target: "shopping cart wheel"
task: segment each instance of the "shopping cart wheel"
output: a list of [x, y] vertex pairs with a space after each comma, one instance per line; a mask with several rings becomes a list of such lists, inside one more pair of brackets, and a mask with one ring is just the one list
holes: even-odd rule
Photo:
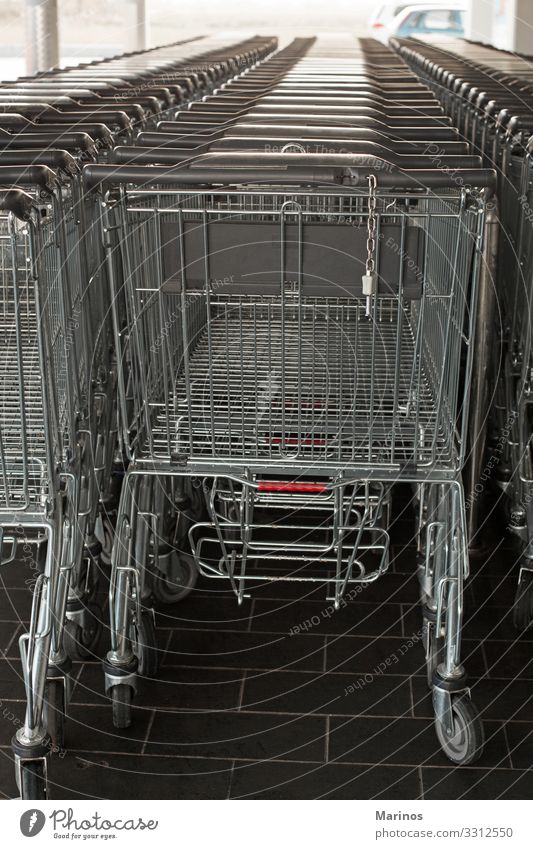
[[149, 677], [153, 677], [157, 674], [159, 663], [156, 634], [154, 621], [153, 612], [147, 610], [142, 612], [140, 622], [132, 623], [130, 638], [132, 645], [132, 649], [138, 661], [138, 666], [137, 670], [140, 675]]
[[437, 737], [442, 748], [449, 760], [458, 765], [465, 765], [473, 763], [481, 756], [484, 745], [484, 738], [483, 725], [477, 709], [468, 695], [464, 694], [451, 697], [451, 706], [453, 717], [453, 727], [450, 734], [440, 721], [436, 720], [435, 725]]
[[526, 630], [533, 624], [533, 571], [526, 569], [522, 569], [520, 575], [514, 601], [513, 612], [513, 622], [516, 629], [521, 632]]
[[20, 761], [20, 789], [21, 799], [26, 800], [47, 800], [47, 790], [46, 769], [44, 759], [32, 761]]
[[106, 516], [101, 518], [101, 542], [102, 546], [99, 558], [100, 564], [108, 568], [111, 564], [112, 549], [115, 535], [114, 527], [111, 519]]
[[65, 689], [63, 680], [47, 680], [44, 701], [45, 719], [47, 730], [52, 742], [52, 746], [56, 749], [60, 750], [64, 748], [65, 740], [65, 726], [66, 710]]
[[77, 611], [68, 611], [63, 636], [64, 648], [70, 660], [81, 661], [95, 659], [96, 650], [102, 633], [103, 614], [99, 604], [95, 602], [89, 602]]
[[118, 729], [127, 729], [131, 724], [131, 706], [133, 689], [127, 684], [117, 684], [110, 688], [109, 693], [112, 703], [112, 715], [114, 727]]
[[169, 569], [165, 572], [156, 568], [153, 573], [152, 591], [155, 599], [162, 604], [172, 604], [180, 601], [190, 594], [197, 582], [198, 572], [194, 559], [191, 555], [172, 551], [169, 557]]

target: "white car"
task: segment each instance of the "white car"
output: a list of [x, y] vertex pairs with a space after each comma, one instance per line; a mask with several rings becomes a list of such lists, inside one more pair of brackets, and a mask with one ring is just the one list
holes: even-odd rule
[[370, 19], [368, 24], [369, 30], [369, 35], [374, 38], [387, 43], [390, 33], [390, 27], [395, 18], [399, 15], [406, 9], [413, 9], [417, 4], [425, 8], [433, 5], [433, 1], [437, 6], [443, 0], [430, 0], [430, 2], [415, 4], [407, 2], [396, 2], [379, 4], [375, 12]]
[[388, 38], [395, 36], [405, 38], [413, 36], [418, 37], [426, 35], [431, 35], [449, 37], [465, 37], [465, 23], [466, 7], [464, 2], [455, 3], [451, 2], [441, 4], [411, 5], [406, 7], [392, 19], [388, 27]]

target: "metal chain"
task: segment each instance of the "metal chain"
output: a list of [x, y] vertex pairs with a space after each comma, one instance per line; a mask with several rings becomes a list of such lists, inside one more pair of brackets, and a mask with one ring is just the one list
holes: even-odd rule
[[367, 249], [366, 274], [369, 275], [373, 274], [375, 269], [375, 259], [374, 259], [376, 244], [376, 205], [377, 201], [376, 194], [377, 181], [375, 175], [371, 174], [368, 178], [369, 187], [368, 206], [368, 220]]

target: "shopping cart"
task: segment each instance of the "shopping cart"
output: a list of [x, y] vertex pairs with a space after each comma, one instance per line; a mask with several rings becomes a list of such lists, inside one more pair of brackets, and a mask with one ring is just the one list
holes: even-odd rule
[[[187, 497], [187, 487], [199, 481], [205, 496], [208, 518], [191, 524], [188, 533], [196, 566], [203, 575], [230, 582], [238, 601], [258, 583], [281, 580], [322, 583], [337, 607], [349, 586], [379, 579], [388, 566], [390, 506], [393, 485], [400, 480], [416, 485], [423, 503], [420, 548], [424, 553], [424, 630], [439, 742], [452, 762], [469, 763], [481, 754], [482, 725], [469, 696], [461, 660], [462, 585], [468, 569], [463, 490], [460, 475], [464, 459], [478, 283], [493, 174], [478, 169], [451, 177], [438, 169], [407, 172], [373, 156], [256, 155], [215, 154], [186, 168], [86, 167], [87, 184], [101, 187], [110, 269], [122, 263], [122, 277], [112, 276], [113, 293], [123, 285], [128, 309], [127, 333], [120, 336], [121, 361], [132, 360], [130, 393], [120, 384], [122, 437], [130, 461], [120, 504], [110, 598], [112, 646], [105, 665], [106, 689], [112, 700], [115, 726], [127, 727], [137, 671], [153, 675], [156, 658], [147, 608], [159, 530], [152, 492], [162, 486], [171, 505]], [[467, 365], [460, 381], [462, 357]]]
[[25, 722], [13, 739], [17, 780], [22, 798], [46, 798], [46, 756], [62, 747], [71, 665], [65, 649], [65, 618], [70, 585], [79, 586], [87, 511], [86, 493], [92, 473], [92, 458], [86, 436], [86, 387], [83, 383], [83, 330], [78, 325], [80, 291], [71, 277], [65, 238], [65, 221], [71, 208], [61, 179], [45, 166], [32, 166], [22, 169], [0, 167], [0, 180], [25, 183], [28, 193], [15, 188], [1, 191], [1, 313], [5, 339], [0, 356], [0, 550], [2, 566], [24, 557], [30, 560], [34, 585], [29, 631], [19, 639], [26, 696]]
[[[526, 58], [462, 40], [439, 44], [399, 40], [396, 48], [433, 89], [482, 155], [497, 171], [500, 206], [498, 262], [495, 278], [497, 302], [501, 325], [499, 334], [488, 333], [487, 338], [495, 341], [491, 358], [485, 356], [492, 375], [496, 376], [491, 414], [490, 455], [486, 462], [489, 470], [495, 469], [495, 480], [507, 495], [508, 529], [521, 540], [522, 550], [514, 614], [515, 623], [519, 631], [529, 627], [533, 620], [533, 598], [531, 484], [532, 477], [530, 451], [532, 424], [529, 393], [531, 344], [530, 281], [531, 255], [531, 136], [533, 128], [533, 81], [529, 62]], [[474, 488], [481, 487], [478, 474], [471, 478], [472, 506], [470, 513], [470, 531], [473, 536], [478, 530], [479, 501]], [[475, 467], [479, 473], [484, 444], [480, 439]], [[489, 330], [495, 309], [493, 303], [487, 310]], [[486, 408], [476, 405], [479, 421]]]

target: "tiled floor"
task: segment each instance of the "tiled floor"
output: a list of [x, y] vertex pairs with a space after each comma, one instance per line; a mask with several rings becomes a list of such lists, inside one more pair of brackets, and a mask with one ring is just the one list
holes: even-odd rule
[[[433, 730], [431, 702], [426, 686], [423, 650], [419, 639], [420, 615], [410, 519], [402, 517], [395, 525], [391, 571], [332, 616], [322, 588], [296, 598], [302, 586], [280, 584], [262, 588], [239, 608], [233, 596], [216, 583], [203, 582], [186, 602], [157, 612], [161, 670], [156, 680], [142, 680], [131, 728], [122, 733], [113, 729], [110, 709], [103, 694], [101, 666], [97, 661], [76, 666], [66, 752], [49, 766], [53, 798], [401, 798], [406, 799], [483, 798], [532, 798], [533, 790], [533, 658], [533, 631], [517, 639], [508, 613], [515, 589], [516, 553], [489, 516], [492, 538], [489, 554], [472, 560], [472, 577], [466, 593], [465, 665], [470, 673], [474, 698], [484, 717], [487, 742], [483, 759], [471, 768], [454, 769], [441, 753]], [[9, 741], [24, 711], [16, 639], [29, 613], [31, 598], [21, 567], [7, 567], [0, 572], [0, 645], [3, 651], [0, 667], [0, 787], [4, 796], [16, 796]]]

